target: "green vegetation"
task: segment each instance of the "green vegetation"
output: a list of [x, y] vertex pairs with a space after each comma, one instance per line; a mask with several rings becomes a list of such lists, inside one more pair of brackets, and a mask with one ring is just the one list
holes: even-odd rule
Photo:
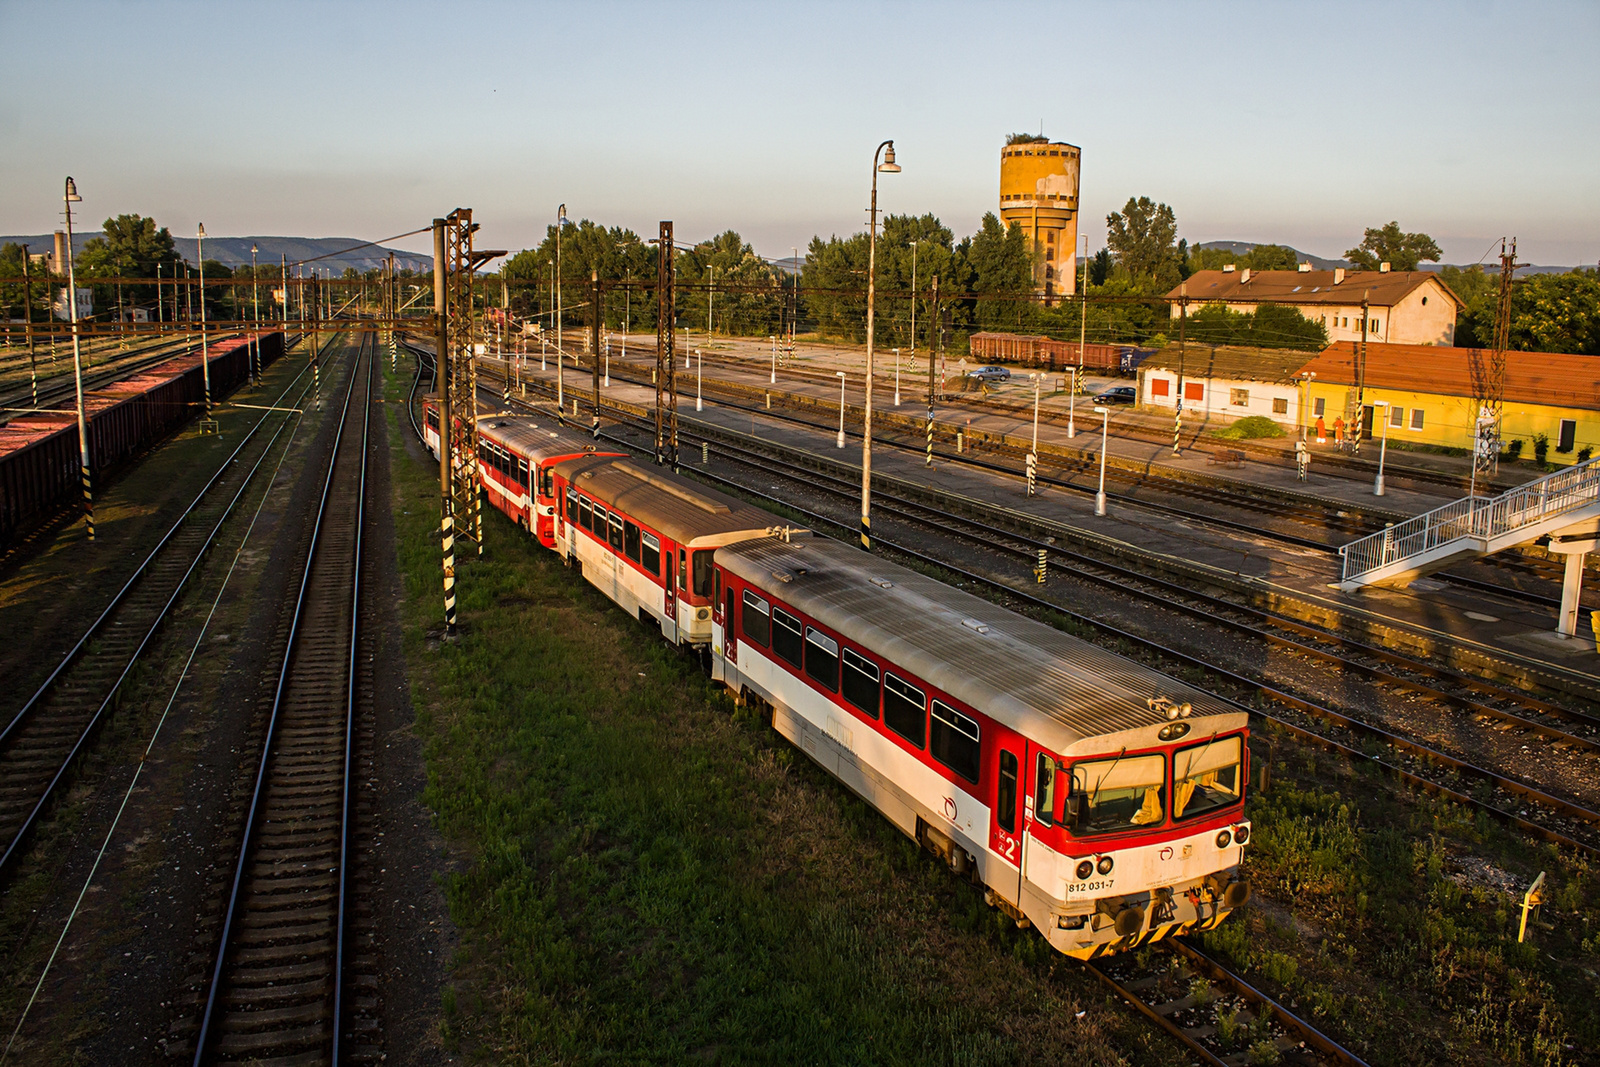
[[1285, 432], [1279, 425], [1267, 416], [1248, 416], [1237, 420], [1226, 428], [1216, 432], [1214, 436], [1225, 439], [1238, 440], [1283, 437]]
[[1357, 269], [1376, 271], [1385, 262], [1390, 264], [1392, 270], [1400, 272], [1416, 270], [1422, 261], [1438, 261], [1442, 253], [1432, 238], [1425, 233], [1406, 233], [1401, 231], [1396, 221], [1392, 221], [1381, 228], [1366, 228], [1361, 244], [1346, 251], [1345, 255]]
[[1255, 312], [1234, 312], [1221, 303], [1205, 305], [1189, 317], [1185, 339], [1203, 344], [1274, 348], [1290, 348], [1316, 352], [1328, 345], [1327, 330], [1322, 323], [1309, 319], [1293, 308], [1268, 302], [1260, 304]]
[[1023, 933], [745, 710], [712, 691], [694, 662], [675, 653], [490, 510], [485, 557], [465, 556], [460, 583], [462, 638], [451, 645], [429, 640], [440, 611], [432, 468], [407, 458], [401, 404], [390, 403], [395, 514], [404, 587], [405, 645], [429, 776], [425, 799], [460, 865], [443, 883], [463, 946], [441, 1004], [441, 1039], [482, 1062], [733, 1062], [1010, 1064], [1038, 1060], [1104, 1065], [1171, 1062], [1172, 1050], [1145, 1022], [1107, 1003], [1096, 982], [1029, 931]]
[[1048, 138], [1042, 134], [1018, 133], [1008, 134], [1004, 142], [1008, 146], [1019, 144], [1042, 143], [1048, 142]]
[[1177, 224], [1173, 209], [1164, 203], [1158, 204], [1148, 197], [1130, 197], [1123, 210], [1107, 215], [1107, 244], [1116, 260], [1119, 269], [1134, 279], [1149, 285], [1152, 295], [1168, 291], [1185, 276], [1186, 243], [1180, 246], [1177, 240]]
[[[1508, 347], [1518, 351], [1541, 351], [1600, 355], [1600, 271], [1581, 268], [1565, 273], [1541, 273], [1518, 278], [1513, 285]], [[1493, 345], [1499, 290], [1499, 272], [1486, 272], [1480, 265], [1464, 269], [1448, 266], [1441, 269], [1440, 277], [1466, 305], [1458, 317], [1456, 344], [1466, 347], [1488, 347]]]
[[1220, 248], [1191, 248], [1186, 266], [1186, 274], [1192, 274], [1201, 270], [1219, 270], [1231, 264], [1240, 269], [1263, 270], [1296, 270], [1300, 262], [1294, 250], [1286, 246], [1271, 244], [1259, 244], [1243, 254]]

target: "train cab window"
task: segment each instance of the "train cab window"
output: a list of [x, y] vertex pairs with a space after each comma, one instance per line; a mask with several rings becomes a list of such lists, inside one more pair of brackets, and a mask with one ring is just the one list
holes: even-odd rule
[[877, 719], [879, 715], [880, 693], [880, 672], [876, 665], [847, 647], [842, 654], [843, 675], [842, 684], [842, 694], [849, 703], [873, 719]]
[[723, 598], [723, 590], [722, 571], [713, 568], [713, 575], [714, 589], [713, 598], [714, 602], [721, 602]]
[[1011, 751], [1001, 750], [999, 757], [999, 771], [997, 787], [996, 814], [997, 821], [1001, 829], [1008, 833], [1016, 833], [1016, 813], [1018, 790], [1018, 774], [1019, 766], [1017, 757]]
[[713, 550], [709, 549], [693, 551], [692, 556], [692, 575], [693, 579], [692, 594], [697, 597], [707, 597], [711, 595]]
[[[592, 530], [592, 510], [589, 500], [584, 497], [577, 497], [576, 510], [578, 524], [585, 530]], [[575, 494], [569, 490], [568, 495], [568, 508], [569, 516], [574, 510], [572, 503]]]
[[801, 667], [803, 650], [802, 627], [799, 619], [780, 608], [774, 608], [772, 614], [773, 618], [772, 647], [776, 654], [797, 669]]
[[439, 423], [437, 410], [428, 407], [425, 412], [426, 423], [428, 427], [437, 432]]
[[1242, 737], [1236, 736], [1181, 750], [1174, 755], [1174, 782], [1173, 819], [1185, 819], [1200, 816], [1234, 804], [1241, 799], [1242, 775]]
[[885, 673], [883, 691], [883, 720], [885, 724], [919, 749], [924, 747], [926, 731], [926, 695], [922, 690], [901, 679], [892, 673]]
[[1165, 758], [1157, 753], [1135, 757], [1121, 757], [1076, 763], [1072, 767], [1071, 787], [1073, 796], [1083, 795], [1083, 812], [1073, 830], [1080, 835], [1127, 830], [1161, 823], [1165, 817]]
[[839, 682], [839, 644], [821, 631], [807, 627], [804, 661], [806, 674], [829, 691], [837, 691]]
[[687, 550], [680, 548], [678, 551], [678, 589], [681, 594], [686, 594], [688, 590]]
[[1045, 826], [1054, 825], [1055, 785], [1057, 765], [1054, 759], [1047, 754], [1040, 752], [1037, 758], [1035, 780], [1034, 815], [1035, 821]]
[[771, 629], [770, 607], [767, 601], [748, 590], [744, 590], [742, 597], [741, 618], [741, 631], [746, 639], [763, 647], [769, 646]]
[[636, 563], [640, 561], [640, 528], [632, 522], [623, 522], [623, 551], [628, 559]]
[[641, 539], [640, 563], [643, 568], [654, 576], [660, 578], [661, 560], [660, 541], [656, 536], [648, 532], [642, 532]]
[[932, 703], [930, 722], [929, 751], [934, 758], [970, 782], [975, 783], [979, 780], [980, 760], [980, 728], [976, 721], [936, 699]]
[[609, 517], [609, 540], [611, 547], [619, 552], [623, 546], [623, 519], [618, 513], [611, 513]]

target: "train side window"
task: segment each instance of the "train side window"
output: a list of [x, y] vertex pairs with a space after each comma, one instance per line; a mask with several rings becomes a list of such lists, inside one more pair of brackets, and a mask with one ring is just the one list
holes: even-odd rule
[[842, 684], [842, 694], [847, 702], [872, 718], [877, 719], [879, 715], [880, 693], [880, 673], [877, 665], [847, 647], [842, 654], [843, 673]]
[[640, 528], [630, 521], [623, 524], [623, 550], [628, 559], [634, 562], [640, 562]]
[[929, 751], [934, 758], [972, 783], [978, 783], [980, 767], [980, 727], [976, 721], [936, 699], [932, 703], [930, 723]]
[[[714, 590], [712, 600], [721, 603], [722, 599], [723, 584], [721, 571], [713, 568], [713, 576]], [[728, 624], [731, 626], [731, 620], [727, 620]]]
[[692, 554], [693, 595], [699, 597], [706, 597], [710, 595], [711, 585], [713, 550], [695, 550]]
[[831, 691], [837, 691], [839, 683], [839, 646], [836, 641], [814, 628], [807, 628], [805, 654], [805, 672], [816, 682]]
[[592, 524], [591, 531], [597, 539], [603, 543], [606, 539], [606, 529], [608, 517], [606, 509], [596, 501], [592, 505]]
[[[592, 531], [592, 508], [588, 498], [579, 496], [576, 508], [578, 519], [578, 523], [583, 529]], [[569, 515], [573, 509], [571, 504], [574, 494], [569, 490], [568, 495], [569, 507], [568, 505]]]
[[640, 562], [642, 567], [654, 576], [659, 578], [661, 567], [661, 556], [659, 539], [648, 532], [642, 532], [641, 537], [641, 543]]
[[587, 516], [586, 503], [579, 498], [575, 490], [568, 487], [565, 492], [562, 502], [564, 508], [562, 517], [568, 522], [574, 522], [579, 515]]
[[530, 486], [529, 475], [529, 467], [526, 459], [518, 456], [517, 463], [517, 471], [519, 484], [525, 487]]
[[768, 602], [746, 589], [742, 596], [741, 619], [741, 629], [745, 638], [766, 648], [770, 644], [771, 628], [770, 606]]
[[883, 720], [890, 728], [920, 749], [924, 747], [926, 727], [926, 695], [923, 691], [891, 673], [885, 673], [883, 692]]
[[678, 588], [680, 593], [687, 593], [688, 587], [687, 555], [686, 550], [679, 548], [678, 553]]
[[623, 520], [619, 514], [611, 513], [609, 517], [609, 539], [611, 547], [615, 550], [621, 551], [623, 544]]
[[801, 667], [803, 651], [802, 625], [799, 619], [780, 608], [775, 607], [772, 613], [774, 625], [772, 635], [772, 648], [776, 654], [797, 669]]
[[1018, 774], [1019, 766], [1017, 757], [1009, 751], [1001, 750], [999, 757], [999, 769], [996, 807], [997, 821], [1001, 829], [1008, 833], [1016, 833], [1016, 811], [1018, 791]]
[[1057, 766], [1055, 760], [1047, 754], [1040, 752], [1037, 758], [1035, 785], [1035, 798], [1034, 817], [1037, 822], [1045, 826], [1053, 825], [1054, 819], [1055, 778]]

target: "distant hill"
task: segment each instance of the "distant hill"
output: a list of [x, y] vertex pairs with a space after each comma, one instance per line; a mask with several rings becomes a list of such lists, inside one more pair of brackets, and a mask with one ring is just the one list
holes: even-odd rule
[[[1261, 244], [1265, 244], [1270, 242], [1213, 241], [1201, 243], [1195, 247], [1211, 250], [1223, 250], [1242, 256]], [[1341, 267], [1350, 268], [1352, 264], [1342, 259], [1330, 259], [1301, 252], [1285, 245], [1294, 253], [1297, 262], [1309, 262], [1316, 270], [1330, 270]]]
[[[280, 263], [285, 256], [291, 265], [315, 259], [315, 268], [328, 270], [336, 275], [351, 267], [362, 272], [382, 266], [390, 252], [394, 253], [396, 267], [420, 271], [432, 270], [431, 256], [365, 244], [357, 238], [314, 238], [266, 236], [208, 237], [205, 243], [205, 257], [231, 267], [248, 264], [251, 259], [250, 249], [253, 243], [258, 247], [257, 260], [258, 264]], [[28, 244], [31, 254], [48, 253], [54, 248], [53, 234], [27, 236], [0, 236], [0, 244], [11, 243]], [[174, 248], [188, 263], [196, 264], [197, 238], [174, 235]], [[102, 235], [98, 230], [74, 233], [75, 251], [80, 251], [87, 241]]]

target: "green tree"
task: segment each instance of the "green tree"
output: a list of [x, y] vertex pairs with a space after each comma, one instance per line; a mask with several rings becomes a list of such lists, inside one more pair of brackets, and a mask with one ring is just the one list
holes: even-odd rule
[[1380, 228], [1366, 228], [1361, 245], [1346, 251], [1345, 257], [1362, 270], [1379, 270], [1382, 263], [1389, 262], [1394, 271], [1413, 271], [1424, 261], [1438, 262], [1442, 252], [1431, 237], [1423, 233], [1404, 233], [1399, 227], [1397, 221], [1392, 221]]
[[1185, 339], [1205, 344], [1232, 345], [1271, 348], [1292, 348], [1318, 352], [1328, 345], [1326, 331], [1321, 323], [1310, 320], [1293, 308], [1264, 302], [1252, 313], [1234, 312], [1221, 303], [1212, 303], [1201, 308], [1190, 316]]
[[1600, 274], [1593, 270], [1578, 269], [1562, 274], [1536, 274], [1516, 282], [1513, 288], [1508, 347], [1517, 350], [1600, 355]]
[[1243, 254], [1220, 248], [1194, 248], [1189, 251], [1187, 262], [1189, 274], [1201, 270], [1218, 270], [1230, 264], [1258, 271], [1267, 270], [1295, 270], [1298, 266], [1298, 258], [1293, 249], [1278, 244], [1263, 244], [1255, 246]]
[[1488, 347], [1493, 344], [1495, 319], [1498, 297], [1498, 279], [1486, 274], [1481, 264], [1465, 268], [1446, 266], [1439, 271], [1440, 279], [1460, 298], [1464, 306], [1458, 314], [1454, 338], [1456, 346], [1474, 348]]
[[1159, 204], [1146, 197], [1130, 198], [1121, 212], [1113, 212], [1107, 216], [1107, 244], [1115, 257], [1119, 268], [1136, 281], [1146, 283], [1156, 290], [1169, 289], [1179, 281], [1181, 262], [1176, 243], [1176, 223], [1174, 211], [1164, 203]]
[[1034, 300], [1034, 253], [1020, 225], [1015, 222], [1004, 228], [997, 216], [991, 212], [984, 215], [978, 232], [972, 236], [966, 255], [972, 275], [971, 285], [975, 298], [970, 321], [979, 329], [1015, 331], [1028, 329], [1035, 325], [1037, 306]]
[[[587, 293], [592, 271], [609, 287], [625, 282], [653, 286], [657, 263], [657, 250], [628, 228], [606, 226], [584, 219], [567, 225], [561, 236], [560, 260], [565, 322], [577, 327], [587, 321]], [[536, 248], [521, 250], [503, 263], [499, 273], [507, 281], [514, 313], [536, 318], [548, 313], [553, 304], [550, 267], [557, 262], [556, 226], [550, 225], [543, 241]], [[633, 327], [647, 330], [654, 327], [654, 300], [636, 297], [627, 303]], [[611, 326], [621, 325], [623, 303], [610, 294], [605, 299], [606, 321]]]
[[681, 323], [697, 327], [707, 323], [707, 314], [713, 314], [716, 332], [758, 336], [777, 332], [783, 300], [777, 270], [756, 254], [736, 231], [730, 230], [699, 244], [680, 257], [678, 268], [678, 305]]
[[[167, 227], [157, 227], [154, 219], [134, 214], [123, 214], [105, 220], [101, 235], [87, 241], [75, 260], [76, 273], [82, 279], [112, 278], [116, 277], [153, 279], [159, 276], [169, 279], [175, 276], [175, 268], [181, 261]], [[123, 301], [134, 304], [155, 300], [156, 287], [152, 284], [124, 286]], [[111, 306], [115, 301], [115, 288], [110, 286], [96, 286], [96, 306]]]

